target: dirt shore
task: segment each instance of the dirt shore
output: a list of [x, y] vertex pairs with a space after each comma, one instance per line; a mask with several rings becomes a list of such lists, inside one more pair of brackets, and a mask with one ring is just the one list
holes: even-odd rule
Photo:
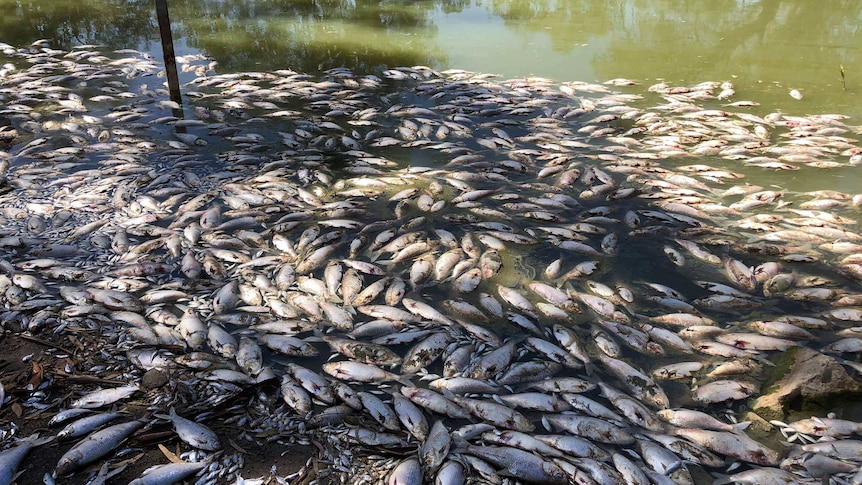
[[[52, 340], [50, 335], [28, 336], [8, 332], [0, 337], [0, 379], [5, 389], [7, 400], [0, 409], [0, 429], [7, 430], [16, 426], [18, 438], [37, 434], [44, 436], [56, 435], [60, 428], [47, 425], [58, 409], [56, 405], [40, 410], [26, 403], [30, 398], [41, 402], [66, 404], [79, 391], [96, 389], [99, 385], [109, 385], [114, 379], [110, 373], [98, 376], [79, 373], [82, 367], [109, 366], [100, 352], [86, 352], [90, 338], [74, 338], [63, 345]], [[224, 445], [224, 453], [245, 452], [241, 477], [248, 479], [268, 476], [274, 471], [282, 477], [300, 470], [316, 452], [315, 447], [298, 445], [283, 445], [276, 441], [262, 446], [237, 439], [240, 429], [230, 426], [214, 427]], [[169, 459], [158, 444], [177, 455], [191, 449], [176, 437], [168, 425], [162, 422], [145, 431], [141, 431], [120, 448], [122, 455], [110, 459], [110, 469], [125, 465], [125, 469], [107, 481], [108, 484], [125, 484], [140, 476], [143, 471], [151, 466], [169, 463]], [[63, 442], [56, 441], [33, 450], [19, 467], [18, 485], [43, 483], [44, 475], [52, 473], [60, 457], [81, 438]], [[100, 460], [89, 467], [69, 477], [57, 477], [54, 482], [59, 485], [73, 485], [84, 484], [98, 472], [105, 460]], [[121, 406], [121, 410], [139, 418], [148, 416], [146, 396]], [[27, 388], [31, 383], [38, 389], [36, 394]]]

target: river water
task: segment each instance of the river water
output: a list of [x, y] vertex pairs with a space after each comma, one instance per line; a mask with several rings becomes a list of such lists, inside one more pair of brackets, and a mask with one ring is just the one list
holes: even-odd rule
[[[202, 55], [214, 61], [216, 74], [287, 69], [314, 74], [343, 65], [357, 73], [381, 73], [388, 67], [422, 65], [438, 70], [457, 69], [498, 74], [503, 78], [543, 77], [563, 81], [600, 82], [617, 78], [628, 78], [639, 84], [615, 89], [646, 96], [634, 105], [647, 108], [666, 102], [659, 94], [646, 91], [648, 86], [663, 81], [677, 87], [707, 81], [730, 81], [737, 93], [725, 101], [705, 100], [703, 108], [720, 109], [728, 102], [752, 100], [759, 105], [731, 109], [761, 116], [777, 111], [792, 115], [839, 113], [851, 116], [849, 125], [860, 125], [862, 106], [857, 100], [862, 80], [859, 31], [862, 3], [846, 1], [807, 3], [785, 1], [687, 2], [663, 0], [618, 2], [530, 1], [417, 1], [407, 2], [227, 0], [172, 2], [170, 6], [178, 56]], [[55, 48], [69, 49], [86, 44], [98, 45], [100, 50], [135, 48], [162, 58], [152, 2], [0, 0], [0, 41], [19, 46], [44, 38]], [[776, 171], [744, 166], [736, 160], [708, 156], [680, 161], [662, 160], [662, 165], [708, 164], [744, 174], [747, 182], [797, 192], [821, 188], [858, 194], [858, 166], [846, 165], [825, 169], [802, 166], [798, 171]], [[616, 277], [637, 282], [642, 274], [670, 283], [685, 283], [663, 273], [661, 248], [639, 243], [626, 246]], [[391, 149], [412, 164], [434, 164], [433, 156]], [[526, 255], [529, 267], [549, 263], [556, 253]], [[182, 73], [183, 84], [195, 78], [194, 72]], [[500, 280], [512, 286], [520, 282], [505, 280], [512, 275], [502, 273]], [[206, 149], [215, 152], [224, 147], [215, 141]], [[506, 259], [505, 268], [516, 271], [517, 263]], [[791, 98], [791, 89], [800, 91], [802, 99]]]
[[[218, 60], [221, 72], [289, 68], [306, 73], [341, 66], [362, 70], [399, 65], [427, 65], [436, 69], [456, 68], [493, 73], [508, 77], [541, 76], [562, 80], [602, 81], [622, 76], [646, 83], [662, 78], [678, 83], [694, 83], [706, 80], [733, 80], [740, 96], [754, 98], [775, 108], [788, 104], [787, 89], [796, 87], [807, 96], [801, 109], [862, 113], [855, 99], [862, 81], [862, 50], [859, 33], [862, 5], [852, 0], [828, 0], [814, 3], [783, 0], [691, 2], [667, 0], [645, 0], [580, 2], [560, 0], [476, 0], [372, 1], [358, 0], [304, 1], [272, 0], [170, 1], [175, 39], [179, 53], [203, 53]], [[116, 48], [137, 47], [161, 55], [152, 1], [93, 0], [0, 0], [0, 40], [18, 45], [47, 37], [57, 49], [90, 43]], [[842, 88], [840, 65], [845, 67], [847, 89]]]
[[[358, 72], [378, 72], [384, 67], [424, 65], [440, 70], [457, 68], [509, 77], [539, 76], [562, 81], [601, 81], [624, 77], [643, 84], [633, 93], [661, 80], [678, 86], [706, 81], [732, 81], [737, 94], [728, 101], [751, 100], [761, 104], [748, 109], [759, 116], [775, 111], [798, 115], [832, 112], [862, 117], [858, 96], [862, 88], [862, 4], [849, 0], [829, 0], [815, 3], [774, 0], [695, 2], [648, 0], [578, 2], [561, 0], [458, 0], [388, 1], [186, 0], [169, 2], [177, 55], [203, 54], [217, 61], [217, 73], [283, 69], [312, 73], [343, 65]], [[0, 41], [20, 46], [45, 37], [60, 50], [83, 44], [96, 44], [111, 48], [137, 48], [162, 58], [152, 1], [93, 0], [0, 0]], [[850, 190], [856, 179], [852, 170], [802, 170], [777, 177], [784, 188], [803, 190], [827, 184], [838, 190]], [[774, 174], [745, 173], [757, 182], [774, 181]], [[789, 97], [790, 88], [803, 93], [802, 101]], [[190, 81], [194, 74], [184, 73], [183, 81]]]

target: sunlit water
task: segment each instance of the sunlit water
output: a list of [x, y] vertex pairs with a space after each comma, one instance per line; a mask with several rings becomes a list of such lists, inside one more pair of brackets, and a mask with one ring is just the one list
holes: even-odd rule
[[[773, 0], [696, 2], [647, 0], [581, 2], [561, 0], [462, 0], [388, 1], [339, 0], [323, 1], [186, 0], [169, 2], [177, 55], [205, 54], [217, 62], [216, 72], [288, 70], [313, 73], [342, 65], [363, 73], [401, 65], [427, 65], [436, 69], [463, 69], [509, 77], [541, 76], [562, 81], [603, 81], [623, 76], [643, 84], [634, 93], [661, 79], [679, 86], [709, 80], [733, 81], [737, 94], [730, 100], [753, 100], [761, 104], [748, 109], [759, 116], [778, 110], [791, 114], [835, 112], [862, 118], [858, 95], [862, 87], [862, 43], [859, 35], [862, 4], [849, 0], [798, 2]], [[0, 0], [0, 41], [21, 45], [47, 37], [57, 49], [92, 43], [115, 49], [135, 47], [162, 58], [152, 1], [91, 0], [86, 1]], [[755, 184], [770, 181], [792, 190], [828, 187], [850, 191], [856, 183], [855, 170], [802, 170], [775, 176], [758, 171], [746, 173]], [[798, 89], [805, 97], [798, 101], [788, 95], [790, 89]], [[182, 81], [189, 82], [195, 74], [183, 73]], [[718, 159], [716, 165], [739, 169]], [[661, 103], [656, 95], [644, 103]]]
[[[313, 73], [344, 65], [358, 72], [379, 72], [392, 65], [427, 65], [438, 70], [458, 69], [499, 74], [502, 78], [536, 76], [561, 80], [603, 81], [622, 77], [641, 83], [621, 90], [645, 95], [641, 107], [664, 103], [662, 97], [645, 89], [662, 79], [674, 85], [688, 85], [708, 80], [733, 81], [737, 94], [729, 101], [750, 100], [761, 103], [748, 110], [760, 116], [778, 110], [795, 115], [826, 112], [848, 114], [859, 125], [862, 109], [857, 101], [862, 75], [858, 29], [862, 6], [855, 2], [675, 2], [671, 1], [589, 2], [518, 1], [464, 2], [297, 2], [249, 1], [173, 2], [171, 8], [177, 55], [203, 54], [217, 62], [216, 72], [291, 70]], [[44, 37], [61, 50], [84, 44], [97, 44], [103, 50], [134, 47], [162, 57], [151, 2], [0, 2], [5, 15], [0, 21], [0, 41], [20, 46]], [[672, 164], [706, 163], [744, 173], [748, 182], [799, 191], [823, 188], [858, 193], [858, 166], [824, 170], [805, 168], [790, 173], [747, 168], [731, 160], [705, 158], [666, 162]], [[646, 242], [625, 250], [617, 277], [624, 281], [640, 274], [650, 275], [658, 282], [680, 287], [689, 280], [660, 269], [661, 247]], [[500, 281], [514, 286], [532, 277], [520, 271], [522, 263], [507, 259]], [[557, 254], [525, 254], [525, 267], [542, 268]], [[404, 162], [434, 165], [425, 152], [403, 150]], [[801, 101], [789, 97], [791, 87], [804, 93]], [[182, 73], [183, 84], [193, 80], [195, 73]], [[710, 101], [705, 108], [721, 108], [724, 102]], [[214, 152], [225, 148], [215, 143], [209, 147]], [[163, 79], [148, 78], [150, 85], [159, 84]]]

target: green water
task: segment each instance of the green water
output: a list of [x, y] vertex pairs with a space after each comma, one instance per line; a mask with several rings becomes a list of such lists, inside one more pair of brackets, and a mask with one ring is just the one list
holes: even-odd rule
[[[694, 2], [678, 0], [581, 1], [551, 0], [441, 0], [381, 1], [355, 0], [227, 0], [221, 1], [189, 0], [169, 2], [178, 51], [202, 52], [217, 59], [223, 70], [249, 70], [287, 67], [306, 72], [340, 66], [366, 70], [381, 66], [425, 64], [438, 69], [459, 68], [518, 77], [532, 75], [565, 80], [603, 80], [622, 76], [646, 82], [659, 78], [685, 83], [732, 78], [742, 94], [786, 100], [787, 86], [802, 90], [809, 106], [860, 110], [853, 101], [862, 81], [862, 45], [859, 33], [862, 4], [853, 0], [805, 2], [783, 0]], [[136, 46], [160, 54], [152, 1], [88, 0], [0, 0], [0, 41], [20, 45], [42, 38], [50, 38], [59, 49], [79, 44], [96, 43], [118, 48]], [[845, 65], [847, 91], [843, 91], [838, 66]]]
[[[731, 101], [748, 100], [760, 102], [759, 106], [732, 109], [762, 115], [778, 110], [791, 114], [839, 113], [850, 115], [852, 125], [862, 125], [862, 44], [859, 33], [862, 17], [862, 2], [845, 0], [810, 2], [788, 1], [721, 1], [641, 0], [621, 1], [529, 0], [299, 1], [275, 0], [171, 1], [172, 26], [178, 55], [203, 54], [217, 62], [216, 73], [285, 69], [313, 73], [344, 65], [358, 72], [380, 72], [388, 66], [426, 65], [439, 70], [456, 69], [494, 73], [504, 77], [538, 76], [563, 81], [599, 82], [625, 77], [641, 84], [619, 90], [645, 95], [642, 108], [665, 103], [659, 95], [647, 92], [646, 87], [662, 80], [674, 85], [690, 85], [705, 81], [733, 81], [737, 94]], [[92, 43], [102, 50], [137, 48], [162, 58], [152, 1], [92, 0], [0, 0], [0, 41], [21, 47], [42, 38], [61, 50]], [[661, 161], [669, 165], [705, 163], [746, 174], [745, 182], [794, 190], [832, 189], [859, 194], [859, 167], [817, 169], [805, 167], [791, 173], [751, 168], [730, 160], [704, 157]], [[661, 241], [637, 241], [628, 244], [612, 277], [635, 282], [641, 274], [695, 295], [688, 276], [664, 270]], [[529, 278], [526, 267], [541, 268], [559, 255], [553, 254], [527, 254], [522, 261], [507, 254], [500, 282], [514, 286]], [[404, 150], [400, 154], [411, 163], [433, 165], [422, 150]], [[790, 88], [800, 90], [805, 97], [798, 101], [789, 95]], [[214, 141], [206, 150], [215, 153], [226, 148]], [[705, 108], [721, 108], [724, 101], [708, 101]], [[191, 81], [195, 74], [182, 73], [183, 82]], [[152, 86], [162, 81], [145, 79]]]
[[[230, 0], [186, 0], [169, 2], [177, 55], [203, 53], [218, 62], [217, 73], [285, 69], [312, 73], [343, 65], [359, 72], [373, 72], [396, 65], [425, 65], [438, 69], [456, 68], [515, 77], [538, 76], [564, 81], [601, 81], [622, 77], [642, 83], [626, 91], [644, 93], [648, 86], [662, 79], [677, 86], [713, 80], [733, 81], [737, 94], [732, 100], [754, 100], [761, 105], [745, 109], [760, 116], [778, 110], [791, 114], [840, 113], [852, 116], [851, 124], [862, 125], [862, 104], [858, 101], [862, 86], [862, 3], [855, 0], [804, 2], [785, 0], [692, 2], [680, 0], [577, 1], [571, 0]], [[153, 1], [89, 0], [0, 0], [0, 41], [20, 46], [44, 38], [64, 50], [80, 44], [99, 44], [101, 49], [138, 48], [161, 58]], [[774, 183], [790, 189], [830, 188], [856, 192], [856, 167], [828, 170], [805, 169], [790, 173], [745, 172], [753, 183]], [[805, 97], [799, 101], [788, 96], [791, 88], [800, 90]], [[646, 106], [664, 101], [656, 95], [644, 100]], [[715, 161], [725, 168], [739, 168], [724, 161]], [[190, 81], [194, 75], [185, 72], [182, 81]], [[721, 103], [706, 103], [706, 108], [720, 107]]]

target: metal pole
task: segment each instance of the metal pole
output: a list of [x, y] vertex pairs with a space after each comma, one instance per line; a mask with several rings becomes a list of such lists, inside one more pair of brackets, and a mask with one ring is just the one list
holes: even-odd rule
[[155, 0], [156, 10], [161, 40], [170, 96], [171, 100], [179, 104], [182, 103], [179, 84], [171, 31], [167, 0]]

